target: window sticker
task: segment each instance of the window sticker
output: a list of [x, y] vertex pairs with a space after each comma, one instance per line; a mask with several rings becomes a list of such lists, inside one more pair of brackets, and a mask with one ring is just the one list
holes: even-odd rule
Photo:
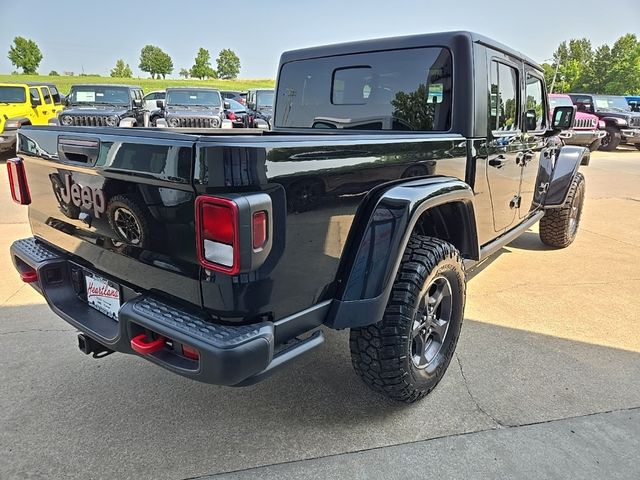
[[79, 102], [94, 102], [95, 100], [95, 92], [91, 91], [80, 91], [76, 92], [76, 100]]

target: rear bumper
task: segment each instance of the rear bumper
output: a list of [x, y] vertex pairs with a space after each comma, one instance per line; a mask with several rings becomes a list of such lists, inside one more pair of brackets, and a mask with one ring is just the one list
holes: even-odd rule
[[606, 135], [606, 131], [602, 130], [578, 130], [573, 129], [562, 131], [559, 135], [567, 145], [589, 146], [594, 142], [600, 140]]
[[[14, 265], [24, 278], [27, 270], [37, 272], [37, 280], [30, 284], [43, 295], [52, 310], [63, 319], [94, 340], [114, 351], [131, 354], [140, 354], [132, 348], [132, 339], [146, 332], [147, 339], [163, 337], [166, 341], [158, 351], [140, 355], [144, 358], [175, 373], [206, 383], [231, 386], [255, 383], [268, 376], [282, 366], [321, 345], [325, 338], [318, 329], [303, 340], [295, 340], [296, 335], [316, 328], [320, 317], [316, 314], [295, 318], [298, 329], [290, 322], [263, 322], [249, 325], [229, 326], [211, 323], [200, 311], [147, 293], [138, 292], [115, 279], [109, 279], [121, 285], [121, 305], [117, 321], [90, 307], [82, 297], [85, 267], [77, 263], [67, 255], [32, 237], [14, 242], [10, 250]], [[197, 359], [183, 354], [183, 345], [198, 351]]]

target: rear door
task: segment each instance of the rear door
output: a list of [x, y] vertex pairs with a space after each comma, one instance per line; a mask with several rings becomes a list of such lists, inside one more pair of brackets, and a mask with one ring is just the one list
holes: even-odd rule
[[193, 144], [189, 136], [164, 133], [130, 134], [131, 129], [122, 129], [120, 134], [79, 133], [70, 129], [26, 127], [19, 132], [19, 155], [25, 159], [27, 178], [32, 200], [29, 209], [30, 224], [34, 235], [71, 254], [85, 267], [117, 283], [178, 298], [196, 305], [201, 305], [199, 278], [200, 268], [195, 249], [194, 212], [195, 194], [192, 183], [193, 161]]
[[521, 64], [499, 52], [490, 51], [489, 64], [489, 92], [490, 98], [489, 110], [487, 150], [487, 175], [493, 212], [494, 228], [495, 232], [501, 232], [511, 227], [515, 220], [520, 200], [519, 194], [522, 171], [520, 164], [520, 157], [524, 149], [520, 107], [521, 91]]
[[41, 112], [42, 116], [41, 121], [42, 119], [43, 124], [47, 124], [49, 119], [55, 117], [55, 108], [52, 96], [50, 91], [48, 87], [44, 86], [39, 88], [43, 102], [41, 106]]

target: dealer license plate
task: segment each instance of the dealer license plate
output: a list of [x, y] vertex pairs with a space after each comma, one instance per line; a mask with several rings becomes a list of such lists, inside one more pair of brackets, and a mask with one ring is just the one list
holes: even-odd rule
[[118, 312], [120, 308], [120, 287], [117, 285], [91, 272], [86, 272], [85, 277], [87, 300], [88, 304], [95, 309], [115, 320], [118, 320]]

